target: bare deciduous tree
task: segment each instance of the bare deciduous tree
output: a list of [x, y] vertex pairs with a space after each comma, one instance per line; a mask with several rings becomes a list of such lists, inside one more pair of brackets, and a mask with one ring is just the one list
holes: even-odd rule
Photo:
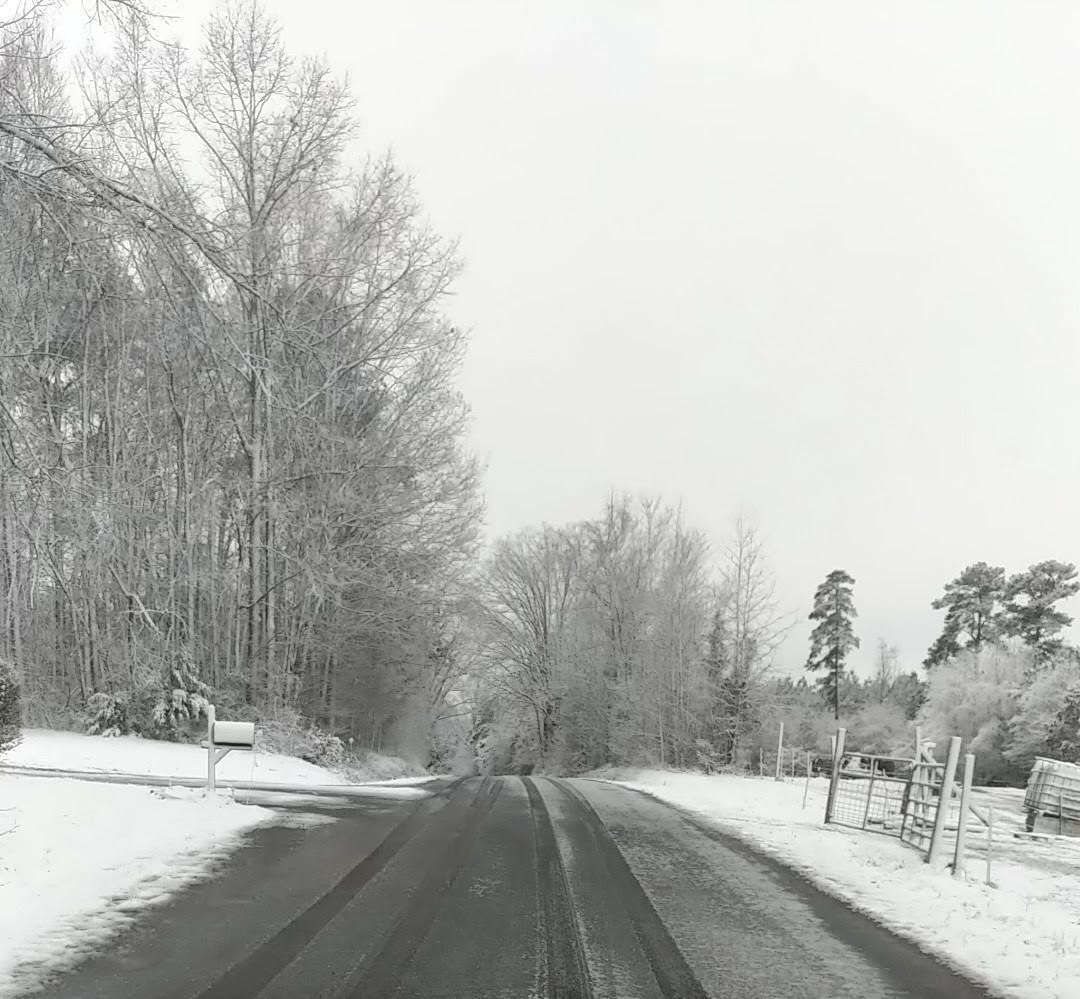
[[[320, 62], [292, 60], [273, 21], [255, 3], [233, 3], [214, 14], [197, 55], [160, 45], [133, 9], [112, 19], [117, 41], [110, 58], [83, 68], [84, 121], [68, 110], [42, 34], [26, 31], [0, 54], [0, 190], [10, 223], [0, 237], [0, 391], [0, 621], [5, 649], [29, 669], [32, 711], [77, 710], [98, 693], [142, 718], [144, 695], [164, 706], [213, 686], [219, 696], [263, 713], [303, 711], [309, 719], [376, 744], [392, 732], [421, 730], [447, 689], [443, 618], [473, 555], [480, 507], [477, 464], [461, 447], [468, 412], [454, 385], [466, 339], [439, 311], [458, 269], [454, 247], [426, 228], [407, 177], [387, 157], [348, 165], [353, 122], [349, 95]], [[29, 46], [34, 59], [7, 60], [15, 45]]]
[[775, 594], [775, 579], [767, 560], [764, 543], [756, 527], [740, 514], [737, 518], [728, 541], [722, 546], [720, 576], [710, 637], [708, 662], [713, 708], [711, 733], [724, 761], [729, 764], [742, 761], [744, 738], [755, 723], [758, 706], [765, 689], [763, 682], [774, 665], [773, 656], [792, 627], [791, 616], [780, 613]]

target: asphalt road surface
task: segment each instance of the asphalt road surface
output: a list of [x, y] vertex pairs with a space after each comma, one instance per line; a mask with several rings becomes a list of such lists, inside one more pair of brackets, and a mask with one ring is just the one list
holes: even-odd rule
[[211, 877], [138, 919], [106, 952], [92, 957], [38, 994], [44, 999], [356, 999], [459, 997], [463, 999], [698, 999], [971, 999], [988, 996], [918, 950], [815, 889], [798, 876], [711, 828], [646, 796], [598, 781], [504, 777], [448, 783], [422, 801], [331, 802], [313, 807], [336, 819], [310, 828], [263, 827]]

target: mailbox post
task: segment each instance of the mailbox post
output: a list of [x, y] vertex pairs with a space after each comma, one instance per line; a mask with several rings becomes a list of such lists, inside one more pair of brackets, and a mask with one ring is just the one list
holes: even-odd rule
[[217, 722], [214, 705], [209, 705], [207, 709], [208, 725], [207, 738], [203, 743], [207, 750], [207, 790], [216, 792], [216, 764], [234, 749], [252, 751], [254, 747], [254, 723], [246, 722]]

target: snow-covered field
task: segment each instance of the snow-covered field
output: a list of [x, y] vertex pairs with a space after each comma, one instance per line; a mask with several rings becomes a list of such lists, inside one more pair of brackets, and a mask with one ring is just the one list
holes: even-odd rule
[[952, 859], [952, 840], [938, 865], [930, 867], [915, 850], [892, 837], [822, 823], [828, 780], [812, 779], [804, 811], [804, 779], [779, 783], [771, 779], [625, 770], [601, 775], [701, 815], [795, 868], [810, 880], [890, 928], [910, 938], [954, 968], [1013, 999], [1076, 999], [1080, 994], [1080, 840], [1021, 840], [1012, 835], [1023, 828], [1019, 791], [1004, 790], [978, 792], [976, 805], [994, 804], [995, 833], [991, 861], [992, 888], [986, 884], [986, 832], [976, 821], [970, 824], [965, 875], [954, 878], [944, 864]]
[[[0, 772], [0, 999], [23, 993], [37, 982], [44, 967], [60, 968], [76, 961], [130, 921], [141, 908], [163, 902], [180, 888], [206, 875], [213, 865], [241, 844], [244, 833], [261, 824], [298, 821], [298, 815], [243, 802], [244, 793], [205, 796], [200, 790], [99, 783], [59, 777], [27, 776]], [[153, 742], [132, 737], [108, 738], [32, 730], [25, 733], [22, 744], [0, 757], [0, 764], [46, 769], [159, 776], [169, 778], [206, 776], [206, 752], [195, 746]], [[308, 787], [344, 784], [342, 775], [288, 756], [232, 753], [217, 766], [220, 777], [241, 782], [254, 780]], [[414, 785], [428, 779], [413, 777], [375, 783], [370, 789], [381, 796], [420, 797], [426, 792]], [[260, 803], [296, 804], [298, 797], [260, 795]], [[303, 822], [329, 821], [319, 816], [303, 816]]]

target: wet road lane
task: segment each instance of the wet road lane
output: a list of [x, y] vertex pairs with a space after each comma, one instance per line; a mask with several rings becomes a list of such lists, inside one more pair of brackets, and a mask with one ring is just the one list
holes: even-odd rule
[[335, 821], [305, 829], [263, 829], [212, 878], [141, 918], [114, 946], [52, 983], [41, 999], [307, 999], [379, 999], [393, 997], [485, 999], [695, 999], [853, 998], [866, 999], [974, 999], [987, 996], [911, 946], [814, 889], [798, 876], [654, 799], [604, 782], [505, 777], [469, 780], [446, 786], [420, 804], [384, 802], [327, 810]]

